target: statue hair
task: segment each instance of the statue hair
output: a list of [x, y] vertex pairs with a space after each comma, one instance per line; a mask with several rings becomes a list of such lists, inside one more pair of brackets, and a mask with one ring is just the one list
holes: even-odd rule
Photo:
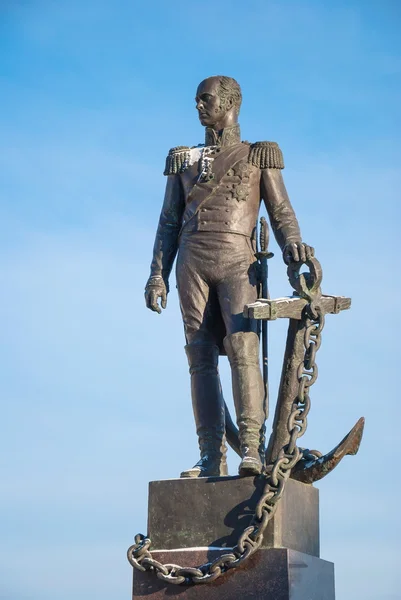
[[240, 86], [237, 81], [233, 78], [225, 76], [217, 76], [219, 79], [219, 95], [222, 101], [223, 106], [230, 97], [233, 101], [233, 105], [237, 112], [239, 113], [242, 101], [242, 95]]

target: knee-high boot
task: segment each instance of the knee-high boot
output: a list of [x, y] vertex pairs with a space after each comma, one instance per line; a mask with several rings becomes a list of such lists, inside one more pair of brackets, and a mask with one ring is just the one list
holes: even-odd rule
[[239, 468], [239, 474], [243, 476], [261, 474], [262, 464], [260, 456], [260, 437], [265, 418], [263, 407], [264, 390], [259, 361], [259, 338], [255, 332], [239, 332], [228, 336], [224, 340], [224, 344], [231, 367], [233, 395], [238, 425], [242, 459]]
[[226, 457], [225, 430], [225, 411], [218, 369], [218, 361], [219, 351], [217, 346], [201, 344], [190, 344], [185, 347], [190, 369], [192, 401], [197, 433], [199, 441], [200, 459], [193, 468], [182, 472], [180, 477], [200, 477], [223, 476], [228, 475]]

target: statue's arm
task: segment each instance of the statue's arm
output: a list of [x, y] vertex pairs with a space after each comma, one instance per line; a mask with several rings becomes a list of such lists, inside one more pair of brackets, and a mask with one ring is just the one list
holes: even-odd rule
[[276, 168], [267, 168], [261, 170], [261, 196], [265, 204], [276, 240], [283, 252], [284, 261], [288, 263], [291, 260], [300, 260], [304, 261], [314, 255], [314, 249], [302, 242], [301, 234], [298, 222], [287, 192], [280, 169]]
[[178, 238], [182, 223], [182, 218], [185, 206], [185, 200], [180, 176], [178, 174], [168, 175], [164, 200], [159, 220], [153, 251], [150, 276], [145, 288], [145, 298], [147, 307], [157, 312], [161, 312], [158, 300], [160, 297], [162, 309], [166, 307], [168, 288], [168, 281], [178, 249]]

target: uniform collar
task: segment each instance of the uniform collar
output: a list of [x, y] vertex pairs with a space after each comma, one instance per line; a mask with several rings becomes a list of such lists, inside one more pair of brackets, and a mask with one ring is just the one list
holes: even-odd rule
[[205, 146], [230, 146], [241, 142], [240, 129], [239, 123], [232, 126], [225, 128], [217, 133], [213, 128], [206, 127], [205, 134]]

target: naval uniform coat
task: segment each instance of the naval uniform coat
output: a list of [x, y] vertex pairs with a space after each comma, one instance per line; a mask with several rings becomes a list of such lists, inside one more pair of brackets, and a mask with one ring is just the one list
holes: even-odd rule
[[274, 235], [281, 249], [290, 243], [301, 241], [300, 229], [285, 188], [281, 172], [283, 165], [281, 151], [274, 142], [259, 142], [255, 144], [240, 141], [238, 125], [224, 130], [220, 136], [207, 129], [205, 146], [192, 148], [180, 147], [171, 150], [166, 162], [167, 185], [154, 246], [151, 276], [162, 276], [166, 285], [177, 253], [176, 278], [187, 344], [216, 344], [224, 354], [223, 337], [238, 331], [256, 331], [256, 323], [242, 316], [244, 305], [256, 301], [258, 294], [257, 262], [255, 258], [256, 227], [261, 201], [264, 201]]

